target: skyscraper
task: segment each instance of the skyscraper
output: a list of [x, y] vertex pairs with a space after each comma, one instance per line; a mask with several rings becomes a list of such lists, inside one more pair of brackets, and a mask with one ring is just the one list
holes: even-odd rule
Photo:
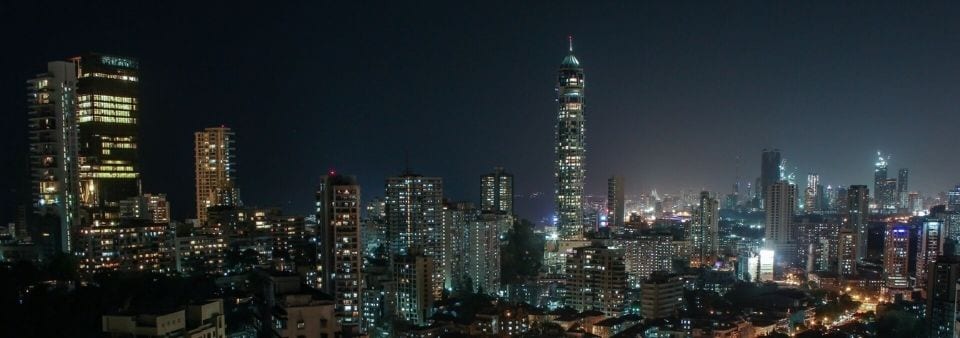
[[874, 183], [874, 194], [873, 199], [879, 207], [883, 205], [883, 190], [884, 182], [888, 176], [888, 165], [889, 155], [885, 158], [879, 150], [877, 153], [878, 159], [875, 164]]
[[616, 229], [621, 229], [624, 225], [625, 210], [624, 191], [624, 181], [622, 176], [614, 176], [608, 179], [607, 210], [608, 215], [607, 216], [608, 226], [612, 226]]
[[514, 202], [513, 191], [513, 185], [514, 179], [513, 175], [508, 173], [501, 167], [496, 167], [492, 173], [485, 174], [481, 178], [481, 212], [486, 213], [492, 213], [508, 215], [512, 215]]
[[852, 229], [848, 228], [844, 228], [840, 230], [838, 237], [838, 251], [837, 255], [838, 261], [838, 274], [841, 278], [853, 276], [857, 274], [857, 265], [858, 261], [857, 254], [859, 250], [858, 245], [858, 234]]
[[692, 247], [691, 266], [700, 266], [711, 267], [716, 260], [718, 253], [718, 233], [719, 203], [717, 199], [710, 196], [710, 192], [704, 191], [700, 194], [698, 206], [693, 215], [690, 226], [690, 240]]
[[823, 188], [819, 184], [820, 175], [815, 173], [811, 173], [807, 175], [807, 184], [804, 190], [804, 198], [803, 202], [804, 208], [804, 212], [811, 213], [819, 210], [819, 201], [818, 188]]
[[140, 173], [137, 150], [138, 142], [139, 83], [138, 62], [130, 58], [90, 53], [72, 59], [76, 66], [77, 79], [77, 115], [78, 155], [81, 206], [86, 208], [92, 218], [98, 220], [116, 220], [119, 216], [119, 201], [140, 195]]
[[898, 173], [897, 186], [897, 192], [898, 208], [903, 209], [909, 209], [909, 189], [908, 185], [909, 179], [909, 168], [901, 168]]
[[332, 173], [322, 176], [316, 195], [316, 209], [317, 230], [320, 240], [318, 272], [318, 288], [334, 296], [336, 317], [346, 331], [359, 329], [361, 315], [360, 300], [362, 281], [362, 253], [360, 231], [360, 187], [355, 177]]
[[760, 197], [761, 195], [764, 209], [766, 206], [766, 200], [768, 187], [781, 180], [781, 155], [779, 149], [763, 149], [762, 153], [760, 185]]
[[56, 252], [71, 252], [71, 235], [77, 215], [79, 182], [77, 156], [76, 88], [77, 84], [76, 65], [65, 61], [54, 61], [47, 64], [47, 72], [27, 81], [30, 170], [31, 176], [31, 203], [36, 214], [47, 217], [47, 222], [35, 222], [28, 231], [33, 240], [39, 244], [45, 254]]
[[454, 254], [457, 255], [462, 254], [463, 267], [462, 274], [464, 279], [469, 278], [472, 283], [473, 291], [489, 294], [496, 294], [500, 289], [500, 273], [501, 265], [500, 242], [499, 238], [501, 223], [513, 219], [504, 215], [483, 215], [479, 218], [468, 222], [463, 230], [463, 250]]
[[569, 53], [563, 60], [560, 67], [557, 86], [558, 119], [556, 128], [555, 192], [558, 231], [561, 239], [580, 239], [583, 235], [583, 217], [585, 166], [585, 147], [584, 90], [585, 86], [583, 69], [573, 53], [572, 39], [571, 37]]
[[793, 228], [793, 220], [797, 206], [796, 199], [797, 194], [796, 186], [785, 181], [778, 181], [767, 187], [765, 198], [766, 202], [765, 225], [765, 235], [766, 245], [768, 249], [772, 249], [776, 251], [776, 256], [786, 261], [791, 261], [796, 251], [796, 234]]
[[228, 127], [220, 127], [212, 127], [195, 133], [195, 183], [196, 211], [197, 219], [202, 222], [207, 222], [207, 208], [214, 206], [236, 206], [240, 205], [236, 184], [236, 160], [235, 133]]
[[408, 170], [399, 176], [386, 178], [385, 205], [387, 227], [386, 242], [390, 257], [409, 254], [427, 256], [434, 265], [431, 269], [434, 296], [439, 299], [444, 285], [443, 274], [444, 251], [443, 210], [443, 186], [442, 179], [438, 177], [424, 177]]
[[904, 289], [909, 287], [909, 276], [908, 269], [909, 265], [910, 229], [909, 225], [892, 222], [887, 224], [886, 232], [884, 238], [884, 247], [883, 268], [885, 284], [885, 288], [899, 288]]
[[960, 259], [955, 256], [942, 256], [936, 258], [935, 263], [931, 263], [927, 277], [929, 284], [924, 291], [926, 295], [926, 301], [928, 337], [943, 338], [958, 337], [957, 329], [958, 291], [958, 279], [960, 279]]
[[845, 200], [846, 209], [841, 210], [845, 220], [844, 227], [850, 229], [856, 233], [856, 244], [857, 260], [863, 260], [866, 255], [868, 218], [869, 216], [869, 191], [866, 185], [852, 185], [846, 190], [847, 194]]
[[944, 254], [945, 230], [943, 226], [944, 222], [939, 219], [931, 219], [924, 220], [920, 229], [919, 238], [918, 249], [916, 261], [916, 280], [918, 288], [925, 289], [927, 285], [928, 271], [939, 256]]
[[947, 209], [951, 211], [960, 211], [960, 183], [947, 192]]

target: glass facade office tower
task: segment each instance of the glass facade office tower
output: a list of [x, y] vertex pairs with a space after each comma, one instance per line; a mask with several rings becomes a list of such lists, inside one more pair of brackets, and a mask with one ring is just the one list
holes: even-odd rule
[[344, 327], [344, 331], [358, 331], [360, 326], [362, 283], [362, 257], [360, 231], [360, 187], [355, 177], [332, 174], [322, 176], [316, 195], [316, 210], [317, 230], [320, 240], [318, 272], [318, 288], [332, 295], [335, 301], [335, 313], [340, 324]]
[[237, 171], [236, 158], [235, 135], [231, 128], [222, 127], [212, 127], [195, 133], [195, 180], [196, 213], [198, 221], [207, 222], [207, 208], [214, 206], [239, 206], [240, 202], [236, 186]]
[[80, 182], [79, 197], [80, 205], [86, 209], [93, 220], [109, 221], [119, 219], [119, 201], [140, 195], [140, 175], [137, 150], [138, 146], [138, 134], [137, 129], [139, 106], [139, 80], [137, 59], [91, 53], [71, 59], [76, 66], [77, 77], [77, 123], [79, 178]]
[[27, 81], [30, 167], [32, 188], [32, 206], [43, 219], [35, 221], [29, 232], [45, 253], [73, 251], [73, 237], [78, 228], [94, 221], [116, 221], [119, 217], [120, 201], [140, 195], [140, 177], [137, 158], [138, 76], [138, 63], [135, 59], [91, 53], [65, 60], [48, 63], [47, 72]]
[[585, 161], [584, 72], [578, 60], [574, 55], [571, 41], [569, 53], [563, 60], [560, 67], [557, 86], [558, 120], [556, 128], [555, 196], [557, 217], [557, 226], [561, 239], [580, 239], [583, 235]]
[[71, 251], [71, 234], [77, 214], [79, 182], [77, 159], [76, 90], [77, 80], [76, 67], [73, 63], [64, 61], [54, 61], [47, 64], [47, 72], [27, 81], [29, 152], [31, 191], [31, 203], [35, 213], [41, 216], [45, 221], [36, 220], [27, 231], [31, 239], [39, 244], [45, 254]]

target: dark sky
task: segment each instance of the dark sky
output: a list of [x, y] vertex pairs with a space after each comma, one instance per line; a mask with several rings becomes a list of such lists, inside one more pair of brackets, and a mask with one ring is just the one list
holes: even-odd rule
[[[959, 181], [960, 157], [956, 148], [960, 114], [960, 9], [959, 2], [849, 2], [809, 1], [605, 3], [479, 1], [443, 3], [393, 2], [388, 4], [275, 1], [257, 6], [195, 3], [176, 7], [144, 4], [140, 1], [57, 4], [36, 1], [7, 1], [0, 5], [4, 73], [0, 89], [0, 110], [8, 117], [0, 128], [4, 177], [21, 178], [25, 151], [25, 79], [45, 70], [45, 62], [91, 50], [141, 59], [141, 150], [144, 191], [168, 193], [177, 218], [193, 216], [192, 132], [223, 123], [238, 132], [240, 188], [246, 204], [283, 207], [294, 214], [310, 211], [317, 178], [329, 169], [359, 175], [367, 197], [382, 195], [384, 177], [401, 172], [407, 151], [411, 167], [422, 174], [444, 177], [448, 196], [458, 200], [478, 200], [478, 176], [499, 164], [515, 173], [518, 193], [545, 192], [543, 199], [518, 201], [522, 217], [539, 218], [551, 210], [555, 70], [566, 52], [566, 36], [571, 33], [587, 77], [588, 193], [603, 193], [606, 177], [617, 172], [628, 179], [627, 193], [704, 188], [727, 193], [736, 175], [736, 156], [742, 156], [740, 175], [749, 181], [758, 175], [761, 148], [778, 146], [800, 174], [817, 171], [827, 185], [871, 183], [875, 150], [893, 153], [891, 172], [903, 166], [912, 169], [911, 189], [934, 194]], [[19, 179], [0, 180], [0, 221], [10, 221]]]

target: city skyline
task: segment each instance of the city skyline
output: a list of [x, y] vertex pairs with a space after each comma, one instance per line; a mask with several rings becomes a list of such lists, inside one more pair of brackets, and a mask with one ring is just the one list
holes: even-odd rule
[[960, 119], [957, 55], [960, 4], [660, 3], [463, 3], [422, 6], [364, 3], [283, 3], [252, 7], [199, 4], [189, 10], [138, 3], [119, 5], [75, 1], [56, 6], [26, 3], [0, 6], [0, 23], [32, 28], [7, 43], [15, 49], [4, 62], [18, 86], [0, 80], [0, 100], [13, 113], [0, 132], [5, 137], [0, 198], [0, 304], [0, 336], [297, 338], [500, 337], [960, 337], [960, 161], [950, 146]]
[[[475, 178], [496, 165], [515, 173], [517, 195], [542, 194], [540, 199], [517, 198], [518, 213], [537, 220], [552, 211], [551, 122], [554, 117], [552, 84], [558, 56], [564, 55], [567, 35], [573, 35], [590, 73], [591, 91], [586, 194], [604, 196], [607, 177], [616, 173], [627, 178], [627, 195], [650, 191], [707, 190], [725, 194], [737, 176], [747, 183], [760, 174], [752, 159], [762, 148], [779, 148], [799, 172], [819, 172], [824, 185], [870, 184], [875, 151], [892, 154], [891, 173], [903, 166], [912, 170], [911, 189], [930, 195], [955, 185], [947, 169], [958, 159], [935, 155], [919, 144], [888, 139], [887, 135], [903, 133], [923, 135], [923, 142], [946, 142], [947, 128], [959, 116], [946, 100], [957, 87], [940, 83], [951, 77], [949, 71], [932, 71], [948, 64], [929, 41], [958, 28], [936, 20], [906, 26], [851, 45], [814, 53], [804, 51], [850, 41], [858, 32], [844, 20], [827, 17], [823, 24], [802, 31], [827, 7], [771, 4], [747, 9], [743, 16], [797, 10], [795, 22], [779, 23], [750, 17], [740, 28], [719, 15], [733, 9], [678, 5], [625, 5], [624, 14], [595, 26], [577, 22], [568, 27], [544, 29], [546, 21], [567, 16], [568, 2], [552, 9], [537, 4], [517, 5], [517, 10], [542, 10], [543, 15], [523, 25], [500, 20], [456, 24], [448, 33], [428, 34], [433, 24], [412, 24], [402, 33], [389, 28], [416, 21], [417, 16], [460, 10], [440, 7], [405, 19], [386, 18], [389, 8], [342, 5], [344, 11], [369, 14], [350, 24], [335, 16], [329, 24], [353, 27], [344, 37], [317, 37], [320, 48], [295, 47], [289, 39], [267, 40], [268, 33], [291, 30], [320, 33], [323, 29], [295, 20], [260, 20], [244, 9], [218, 23], [232, 25], [246, 19], [261, 23], [264, 32], [243, 38], [190, 15], [173, 31], [159, 31], [149, 25], [171, 18], [174, 14], [163, 10], [118, 32], [109, 21], [83, 28], [103, 38], [83, 45], [42, 29], [13, 41], [27, 52], [9, 56], [16, 67], [2, 94], [9, 111], [22, 111], [22, 80], [35, 75], [47, 60], [64, 59], [91, 50], [133, 57], [141, 61], [140, 147], [144, 192], [167, 192], [176, 219], [192, 215], [191, 132], [207, 126], [224, 124], [238, 132], [239, 164], [247, 178], [242, 187], [250, 205], [278, 206], [300, 214], [311, 211], [312, 187], [330, 169], [355, 173], [367, 191], [377, 191], [383, 177], [401, 173], [407, 160], [417, 172], [444, 178], [451, 198], [475, 200]], [[337, 85], [321, 83], [325, 99], [318, 106], [306, 97], [291, 99], [282, 94], [297, 84], [268, 80], [264, 59], [310, 70], [313, 60], [343, 65], [344, 70], [370, 69], [349, 80], [336, 70]], [[203, 45], [206, 37], [226, 35], [228, 47], [241, 51], [252, 41], [270, 46], [247, 57], [223, 58]], [[6, 158], [23, 158], [26, 147], [23, 127], [13, 122], [4, 126]], [[512, 70], [494, 78], [481, 63], [473, 70], [436, 73], [428, 65], [446, 68], [479, 60], [497, 60]], [[13, 181], [4, 183], [2, 222], [13, 219], [15, 196], [25, 188]], [[476, 80], [508, 87], [496, 105], [488, 97], [469, 94]], [[262, 160], [270, 155], [282, 162], [306, 161], [307, 165], [285, 166], [283, 179], [268, 179], [276, 167]], [[850, 4], [828, 10], [843, 12], [867, 10], [882, 18], [896, 11], [890, 6], [863, 8]], [[422, 74], [416, 87], [446, 90], [408, 93], [396, 79]], [[928, 81], [877, 69], [893, 63], [930, 77]], [[74, 8], [81, 12], [103, 9], [119, 15], [138, 14], [154, 9], [139, 4], [128, 9]], [[626, 15], [658, 12], [638, 29], [628, 29]], [[63, 42], [35, 46], [28, 36], [44, 33]], [[364, 102], [358, 95], [377, 91], [387, 94], [382, 103]], [[425, 129], [401, 142], [389, 141], [414, 125]], [[943, 123], [899, 123], [907, 113]], [[766, 52], [745, 50], [740, 38], [753, 38]], [[289, 4], [274, 11], [296, 17], [299, 7]], [[166, 51], [161, 48], [182, 39], [184, 51]], [[851, 129], [860, 134], [837, 144], [830, 143]], [[335, 126], [324, 122], [357, 117], [357, 123]], [[609, 7], [578, 12], [591, 20]], [[425, 54], [412, 52], [427, 44], [441, 48]], [[382, 46], [354, 41], [358, 36], [382, 42]], [[870, 55], [872, 66], [849, 62]], [[435, 152], [444, 153], [451, 161], [431, 161]], [[673, 123], [668, 118], [689, 115], [688, 123]], [[636, 153], [621, 153], [618, 143], [627, 143]], [[21, 4], [9, 12], [29, 11], [34, 4]], [[897, 95], [883, 95], [902, 83], [905, 89]], [[24, 162], [3, 172], [17, 176]], [[923, 33], [919, 39], [905, 39], [905, 32]], [[820, 128], [787, 128], [801, 122]], [[68, 16], [69, 5], [51, 15]], [[681, 18], [693, 21], [685, 27], [673, 21]], [[615, 28], [626, 36], [603, 34]], [[897, 50], [909, 47], [916, 52], [904, 55]], [[694, 146], [708, 140], [707, 152]], [[841, 165], [833, 159], [838, 156], [850, 158]], [[721, 26], [717, 33], [707, 29], [712, 23]], [[920, 90], [937, 83], [939, 91]], [[215, 10], [200, 7], [197, 16]], [[237, 67], [248, 69], [247, 73], [230, 72]], [[841, 98], [840, 90], [857, 95]], [[707, 47], [696, 47], [696, 42], [709, 42]], [[771, 28], [758, 34], [757, 27]], [[473, 153], [490, 154], [479, 159]]]

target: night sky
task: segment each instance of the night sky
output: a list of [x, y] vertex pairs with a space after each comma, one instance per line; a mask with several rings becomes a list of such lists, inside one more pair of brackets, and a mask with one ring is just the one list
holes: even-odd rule
[[577, 56], [585, 68], [587, 84], [587, 192], [604, 193], [608, 175], [625, 175], [628, 195], [655, 188], [662, 193], [695, 188], [729, 193], [737, 172], [737, 156], [742, 157], [739, 173], [748, 182], [759, 175], [760, 150], [778, 146], [800, 176], [819, 171], [824, 184], [871, 184], [875, 151], [892, 152], [891, 174], [901, 167], [911, 168], [911, 189], [932, 195], [960, 181], [957, 138], [960, 121], [960, 6], [958, 2], [895, 3], [802, 1], [628, 3], [514, 2], [483, 1], [429, 5], [417, 1], [379, 4], [273, 2], [255, 7], [193, 3], [172, 9], [134, 1], [64, 5], [34, 1], [7, 1], [0, 5], [4, 72], [0, 86], [0, 109], [7, 118], [0, 126], [2, 168], [0, 222], [9, 222], [25, 175], [26, 133], [25, 80], [45, 70], [45, 63], [93, 50], [141, 59], [140, 149], [144, 192], [167, 193], [176, 218], [193, 217], [193, 131], [223, 123], [237, 131], [241, 197], [247, 205], [278, 206], [293, 214], [310, 212], [319, 176], [331, 169], [360, 176], [365, 197], [383, 196], [383, 178], [403, 171], [407, 152], [411, 169], [425, 175], [444, 177], [447, 195], [456, 200], [479, 200], [479, 176], [500, 164], [515, 174], [518, 194], [544, 193], [539, 199], [518, 199], [520, 216], [537, 219], [551, 211], [556, 72], [572, 33]]

